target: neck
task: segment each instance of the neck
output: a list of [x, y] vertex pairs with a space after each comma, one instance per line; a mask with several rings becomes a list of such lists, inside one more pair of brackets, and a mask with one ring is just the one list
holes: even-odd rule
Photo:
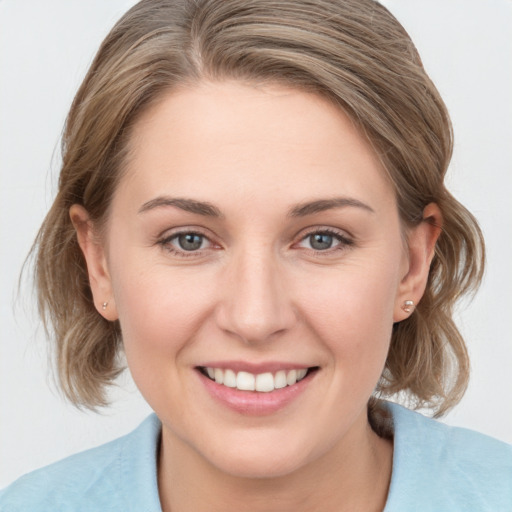
[[382, 511], [385, 505], [391, 475], [392, 461], [392, 442], [381, 438], [374, 433], [365, 419], [360, 428], [346, 436], [326, 454], [286, 475], [270, 478], [247, 478], [229, 474], [221, 471], [169, 431], [163, 431], [159, 462], [158, 481], [163, 512], [184, 512], [192, 510], [196, 512], [254, 512], [276, 510], [283, 512], [296, 512], [318, 510], [333, 512]]

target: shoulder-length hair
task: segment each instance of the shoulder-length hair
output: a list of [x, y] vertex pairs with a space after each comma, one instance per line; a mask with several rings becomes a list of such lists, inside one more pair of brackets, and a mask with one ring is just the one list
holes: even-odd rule
[[421, 223], [424, 206], [435, 201], [442, 211], [443, 223], [424, 296], [409, 318], [395, 325], [385, 368], [375, 393], [379, 396], [405, 393], [416, 407], [430, 407], [440, 415], [459, 401], [468, 383], [469, 366], [466, 346], [452, 318], [455, 301], [478, 286], [483, 273], [484, 243], [476, 219], [445, 189], [444, 178], [452, 153], [452, 130], [446, 107], [425, 71], [409, 35], [385, 7], [372, 0], [142, 0], [119, 20], [102, 44], [74, 100], [68, 116], [62, 142], [62, 164], [58, 193], [33, 245], [36, 256], [35, 274], [40, 312], [55, 342], [58, 373], [64, 394], [75, 404], [92, 408], [106, 403], [105, 387], [120, 373], [121, 330], [118, 322], [107, 322], [94, 308], [86, 267], [69, 215], [69, 207], [77, 202], [85, 207], [96, 226], [101, 227], [109, 211], [109, 204], [122, 174], [131, 130], [141, 113], [175, 87], [184, 87], [203, 81], [237, 80], [283, 84], [327, 97], [351, 118], [370, 142], [393, 184], [403, 228]]

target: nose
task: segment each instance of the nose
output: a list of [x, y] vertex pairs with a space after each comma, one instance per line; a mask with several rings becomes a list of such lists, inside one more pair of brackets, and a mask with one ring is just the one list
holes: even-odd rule
[[269, 248], [256, 251], [242, 251], [231, 260], [222, 284], [222, 299], [218, 305], [216, 317], [217, 325], [223, 330], [237, 337], [247, 343], [265, 343], [288, 331], [296, 321], [296, 312], [290, 297], [290, 289], [286, 285], [282, 269], [276, 257]]

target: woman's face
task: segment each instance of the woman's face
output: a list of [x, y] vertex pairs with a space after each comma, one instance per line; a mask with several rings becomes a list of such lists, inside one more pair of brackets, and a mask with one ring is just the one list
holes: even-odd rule
[[113, 200], [104, 247], [104, 274], [91, 280], [97, 302], [110, 301], [106, 316], [120, 320], [128, 365], [141, 392], [162, 421], [164, 446], [178, 446], [222, 471], [245, 476], [284, 475], [337, 452], [353, 449], [368, 436], [366, 405], [384, 367], [393, 323], [406, 317], [400, 306], [408, 297], [410, 259], [404, 243], [394, 194], [376, 157], [365, 140], [344, 113], [320, 97], [280, 86], [261, 87], [233, 82], [206, 83], [170, 94], [138, 120], [131, 141], [132, 156]]

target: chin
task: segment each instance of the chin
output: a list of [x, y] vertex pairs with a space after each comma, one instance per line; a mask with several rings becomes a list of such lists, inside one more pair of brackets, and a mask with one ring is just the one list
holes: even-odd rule
[[257, 479], [284, 477], [297, 471], [308, 464], [314, 457], [304, 440], [292, 439], [288, 436], [270, 436], [263, 439], [261, 435], [254, 435], [241, 439], [236, 436], [229, 436], [230, 443], [227, 447], [224, 442], [213, 447], [202, 454], [212, 465], [222, 472], [238, 478]]
[[239, 454], [237, 456], [221, 459], [223, 460], [212, 461], [219, 470], [233, 477], [245, 479], [270, 479], [288, 476], [301, 468], [305, 462], [301, 463], [296, 457], [277, 457], [273, 454], [262, 454], [250, 456]]

